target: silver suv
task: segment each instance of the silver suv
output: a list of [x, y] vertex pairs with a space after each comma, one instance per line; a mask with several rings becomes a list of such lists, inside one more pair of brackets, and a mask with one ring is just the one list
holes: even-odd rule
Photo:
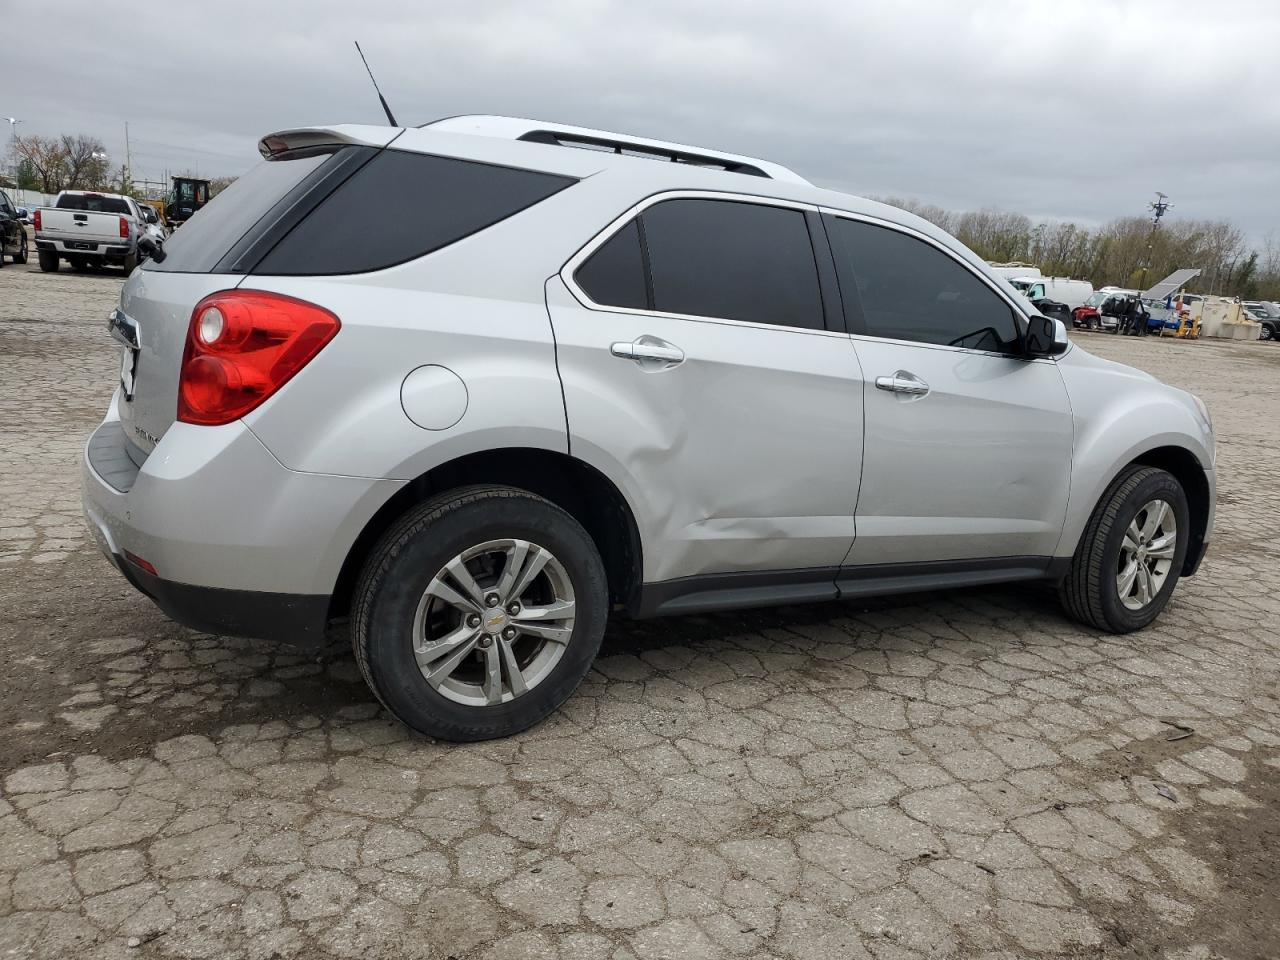
[[410, 727], [461, 741], [509, 735], [542, 719], [568, 698], [590, 667], [611, 613], [642, 617], [1019, 581], [1057, 583], [1068, 612], [1097, 629], [1122, 633], [1150, 624], [1204, 555], [1214, 512], [1214, 441], [1208, 411], [1195, 397], [1069, 344], [1062, 323], [1042, 317], [957, 240], [904, 211], [813, 186], [786, 168], [746, 157], [528, 120], [462, 116], [415, 129], [355, 126], [283, 131], [261, 140], [264, 161], [210, 203], [127, 281], [108, 325], [122, 345], [120, 386], [85, 451], [84, 510], [102, 548], [128, 580], [177, 620], [206, 631], [307, 641], [347, 617], [357, 660], [374, 694]]

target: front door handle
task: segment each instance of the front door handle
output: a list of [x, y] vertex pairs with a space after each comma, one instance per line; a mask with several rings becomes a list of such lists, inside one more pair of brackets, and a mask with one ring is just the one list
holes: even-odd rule
[[665, 369], [683, 362], [685, 358], [684, 352], [675, 345], [656, 337], [644, 335], [631, 342], [613, 342], [610, 351], [613, 356], [634, 361], [641, 366], [650, 369]]
[[876, 377], [875, 386], [879, 389], [898, 394], [912, 396], [923, 396], [928, 394], [930, 389], [927, 383], [908, 371], [898, 370], [891, 376]]

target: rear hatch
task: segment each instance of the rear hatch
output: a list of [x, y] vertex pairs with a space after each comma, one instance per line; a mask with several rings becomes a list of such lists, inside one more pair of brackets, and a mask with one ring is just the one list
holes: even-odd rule
[[238, 287], [253, 267], [289, 229], [400, 131], [388, 128], [343, 128], [275, 135], [262, 141], [265, 159], [212, 200], [165, 242], [163, 262], [148, 261], [130, 277], [122, 290], [119, 315], [111, 324], [122, 351], [117, 409], [135, 462], [142, 463], [176, 418], [182, 357], [194, 307], [208, 294]]

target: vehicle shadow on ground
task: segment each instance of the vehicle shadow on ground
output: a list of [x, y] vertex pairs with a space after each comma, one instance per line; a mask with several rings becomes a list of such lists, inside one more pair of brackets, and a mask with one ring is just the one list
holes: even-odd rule
[[[7, 625], [0, 637], [0, 653], [9, 652], [0, 668], [0, 682], [20, 694], [0, 704], [0, 728], [10, 732], [0, 745], [0, 765], [27, 763], [75, 742], [75, 749], [118, 759], [148, 751], [155, 742], [182, 734], [214, 734], [227, 724], [290, 721], [309, 716], [323, 722], [357, 709], [379, 710], [351, 655], [346, 625], [334, 624], [319, 648], [196, 633], [172, 622], [146, 598], [136, 593], [99, 557], [80, 550], [45, 584], [28, 584], [26, 603], [0, 603]], [[740, 653], [744, 640], [777, 639], [801, 652], [815, 644], [848, 644], [850, 653], [877, 648], [885, 629], [926, 634], [942, 620], [960, 615], [997, 643], [1033, 623], [1049, 634], [1070, 628], [1050, 592], [1036, 585], [770, 608], [639, 621], [611, 618], [600, 652], [601, 659], [671, 648], [694, 647], [699, 658]], [[67, 616], [66, 596], [71, 592], [96, 611], [93, 618]]]

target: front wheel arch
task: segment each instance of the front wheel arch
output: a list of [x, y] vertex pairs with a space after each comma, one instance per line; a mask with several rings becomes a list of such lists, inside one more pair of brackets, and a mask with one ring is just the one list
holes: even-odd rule
[[[1182, 576], [1190, 576], [1195, 572], [1205, 539], [1212, 510], [1209, 481], [1204, 468], [1195, 454], [1187, 448], [1169, 445], [1151, 449], [1136, 456], [1114, 470], [1103, 487], [1099, 500], [1105, 498], [1117, 480], [1137, 467], [1148, 466], [1165, 470], [1178, 480], [1186, 494], [1191, 523], [1187, 554], [1181, 572]], [[1096, 502], [1090, 509], [1097, 509]], [[1078, 544], [1072, 546], [1073, 553]]]

